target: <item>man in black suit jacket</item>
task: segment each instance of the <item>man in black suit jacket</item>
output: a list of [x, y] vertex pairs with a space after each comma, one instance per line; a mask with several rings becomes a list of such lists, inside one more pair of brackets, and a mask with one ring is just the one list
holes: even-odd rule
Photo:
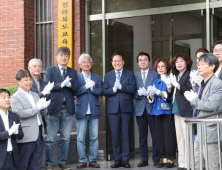
[[219, 62], [219, 67], [215, 73], [215, 76], [219, 78], [221, 81], [222, 79], [222, 40], [218, 40], [220, 41], [215, 42], [212, 47], [213, 54], [218, 58]]
[[[50, 92], [52, 89], [54, 85], [54, 83], [50, 83], [48, 84], [43, 80], [40, 78], [42, 70], [42, 61], [40, 59], [34, 58], [30, 60], [28, 64], [28, 69], [30, 73], [32, 76], [32, 86], [30, 90], [31, 91], [37, 93], [39, 96], [39, 98], [46, 97], [48, 101], [49, 99], [50, 101]], [[47, 132], [47, 115], [43, 116], [44, 130], [46, 134]]]
[[10, 99], [10, 95], [9, 91], [4, 89], [0, 89], [0, 152], [0, 169], [3, 170], [9, 170], [11, 169], [16, 170], [18, 165], [19, 157], [19, 152], [18, 147], [16, 141], [16, 139], [22, 139], [24, 135], [22, 129], [20, 125], [20, 121], [18, 115], [12, 112], [8, 111], [8, 107], [9, 108], [11, 104]]

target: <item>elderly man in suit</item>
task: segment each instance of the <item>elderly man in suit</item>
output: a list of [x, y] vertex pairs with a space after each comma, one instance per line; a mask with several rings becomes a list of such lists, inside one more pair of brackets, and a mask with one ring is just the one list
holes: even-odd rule
[[[30, 60], [28, 64], [28, 69], [30, 73], [32, 76], [32, 86], [30, 90], [38, 94], [40, 98], [45, 97], [48, 99], [46, 100], [50, 100], [50, 92], [52, 89], [54, 85], [54, 83], [48, 83], [48, 84], [43, 80], [40, 78], [42, 70], [42, 61], [40, 59], [34, 58]], [[47, 131], [47, 116], [45, 115], [44, 114], [43, 119], [45, 134]]]
[[42, 115], [46, 113], [46, 109], [45, 108], [49, 106], [50, 101], [46, 102], [46, 98], [39, 98], [38, 94], [30, 91], [32, 84], [32, 78], [28, 70], [19, 70], [16, 76], [16, 80], [19, 86], [18, 90], [12, 96], [12, 103], [11, 107], [13, 111], [17, 113], [20, 119], [22, 128], [24, 133], [23, 139], [17, 141], [20, 151], [19, 158], [20, 158], [19, 162], [18, 169], [30, 169], [37, 170], [41, 169], [41, 165], [43, 156], [43, 145], [44, 129], [43, 131], [44, 125], [42, 119]]
[[77, 147], [79, 155], [79, 164], [77, 165], [77, 169], [83, 168], [87, 167], [87, 159], [85, 153], [85, 138], [86, 134], [87, 126], [89, 126], [89, 142], [90, 140], [89, 149], [89, 167], [94, 168], [100, 168], [100, 165], [96, 162], [98, 151], [98, 130], [100, 114], [100, 107], [99, 98], [102, 94], [102, 86], [103, 84], [101, 78], [96, 74], [90, 72], [92, 65], [92, 59], [89, 54], [83, 53], [79, 58], [78, 62], [82, 71], [82, 72], [78, 74], [78, 79], [80, 86], [77, 91], [75, 107], [76, 115], [75, 113], [77, 132]]
[[[214, 75], [219, 65], [219, 61], [215, 55], [207, 53], [201, 56], [198, 63], [198, 69], [199, 75], [203, 77], [203, 81], [201, 82], [201, 86], [198, 95], [192, 91], [185, 91], [184, 95], [188, 101], [190, 101], [191, 106], [195, 109], [195, 116], [205, 116], [210, 115], [213, 111], [218, 111], [220, 106], [222, 102], [222, 85], [221, 80]], [[218, 139], [217, 134], [217, 123], [207, 123], [206, 127], [207, 131], [207, 146], [208, 160], [209, 170], [219, 170], [219, 158], [218, 156], [219, 152], [217, 140]], [[202, 140], [204, 143], [204, 137], [202, 134], [202, 139], [199, 138], [199, 129], [197, 129], [197, 136], [194, 143], [195, 165], [195, 169], [201, 169], [199, 163], [200, 157], [199, 148], [199, 140]], [[212, 116], [209, 118], [216, 118], [216, 116]], [[203, 152], [205, 152], [205, 147], [203, 147]], [[205, 157], [205, 154], [202, 155]]]
[[58, 65], [46, 68], [45, 79], [46, 82], [54, 82], [54, 87], [50, 93], [51, 97], [51, 102], [48, 108], [48, 125], [47, 130], [46, 153], [46, 158], [45, 162], [47, 170], [51, 170], [54, 162], [54, 150], [58, 132], [60, 132], [60, 143], [58, 163], [61, 170], [66, 170], [71, 169], [66, 165], [70, 139], [72, 129], [73, 121], [73, 116], [75, 113], [74, 100], [74, 96], [78, 87], [78, 83], [77, 72], [76, 70], [69, 67], [67, 67], [70, 57], [70, 51], [68, 47], [59, 47], [56, 52], [56, 57]]
[[159, 161], [160, 159], [157, 152], [156, 143], [155, 121], [155, 118], [152, 114], [151, 116], [152, 104], [148, 102], [147, 97], [147, 87], [151, 85], [152, 85], [153, 81], [157, 79], [158, 78], [158, 74], [153, 70], [149, 68], [150, 59], [150, 55], [149, 54], [144, 52], [140, 52], [137, 57], [138, 66], [139, 66], [141, 70], [135, 74], [136, 80], [136, 85], [137, 91], [135, 94], [135, 114], [139, 131], [140, 156], [141, 161], [140, 162], [137, 166], [137, 167], [141, 167], [148, 166], [148, 148], [147, 144], [148, 130], [148, 125], [150, 126], [149, 127], [152, 139], [153, 155], [154, 166], [158, 166], [159, 165]]
[[[103, 90], [103, 94], [108, 97], [107, 100], [108, 102], [107, 107], [107, 111], [112, 137], [112, 144], [114, 152], [115, 158], [115, 162], [111, 166], [111, 168], [117, 168], [123, 166], [126, 168], [130, 168], [131, 167], [129, 163], [130, 155], [130, 134], [131, 136], [130, 130], [132, 121], [133, 111], [133, 96], [136, 90], [135, 79], [134, 73], [131, 71], [123, 68], [124, 64], [124, 58], [122, 54], [118, 53], [114, 53], [111, 57], [111, 62], [114, 70], [111, 71], [105, 74]], [[123, 146], [123, 150], [121, 150], [121, 144], [120, 140], [121, 128], [122, 130]]]
[[0, 156], [0, 169], [3, 170], [16, 170], [18, 166], [19, 160], [19, 151], [16, 139], [20, 140], [22, 139], [24, 135], [22, 129], [20, 125], [20, 121], [18, 115], [8, 110], [11, 104], [10, 97], [10, 93], [8, 90], [4, 89], [0, 89], [0, 151], [1, 149]]

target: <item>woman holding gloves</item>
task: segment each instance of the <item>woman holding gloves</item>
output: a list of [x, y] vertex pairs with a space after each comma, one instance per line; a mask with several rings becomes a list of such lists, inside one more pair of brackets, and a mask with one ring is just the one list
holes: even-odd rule
[[170, 168], [174, 167], [174, 164], [173, 159], [176, 159], [176, 137], [174, 121], [171, 118], [171, 85], [172, 87], [170, 80], [166, 77], [168, 73], [169, 73], [171, 69], [170, 65], [167, 61], [166, 59], [158, 59], [154, 64], [153, 68], [161, 77], [157, 79], [153, 82], [153, 86], [149, 86], [147, 90], [150, 95], [148, 97], [149, 102], [153, 104], [153, 108], [151, 114], [151, 115], [155, 115], [156, 140], [157, 146], [157, 150], [160, 157], [163, 158], [162, 162], [159, 164], [157, 168], [165, 167], [166, 168]]

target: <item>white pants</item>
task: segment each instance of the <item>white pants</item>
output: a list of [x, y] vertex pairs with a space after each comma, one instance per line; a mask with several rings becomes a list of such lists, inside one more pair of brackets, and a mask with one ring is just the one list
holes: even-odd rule
[[186, 123], [183, 121], [188, 118], [184, 117], [180, 117], [182, 116], [175, 114], [174, 116], [175, 124], [176, 134], [178, 149], [178, 167], [182, 168], [186, 168]]

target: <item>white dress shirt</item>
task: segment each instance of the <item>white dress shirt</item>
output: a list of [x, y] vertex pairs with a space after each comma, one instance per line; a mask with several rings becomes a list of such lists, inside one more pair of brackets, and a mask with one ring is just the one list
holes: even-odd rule
[[215, 76], [218, 77], [221, 70], [221, 68], [218, 68], [216, 72], [215, 71]]
[[[83, 76], [85, 81], [86, 82], [91, 80], [91, 73], [89, 71], [89, 76], [87, 78], [87, 75], [82, 71]], [[91, 114], [90, 106], [88, 102], [88, 107], [86, 115], [87, 114]]]
[[[20, 88], [20, 89], [26, 96], [30, 102], [33, 107], [36, 107], [36, 105], [34, 101], [33, 96], [31, 94], [32, 92], [31, 91], [27, 92], [23, 90]], [[39, 127], [41, 124], [41, 122], [37, 113], [37, 120]]]
[[147, 70], [143, 71], [141, 69], [141, 74], [143, 79], [143, 72], [145, 72], [145, 81], [147, 78], [147, 74], [148, 76], [149, 67]]
[[[9, 116], [8, 110], [6, 115], [5, 112], [4, 113], [1, 109], [0, 111], [0, 114], [3, 121], [4, 125], [6, 131], [9, 131], [10, 127], [9, 129], [9, 123], [8, 114]], [[8, 152], [13, 151], [12, 143], [11, 142], [11, 137], [8, 138], [7, 150]]]

